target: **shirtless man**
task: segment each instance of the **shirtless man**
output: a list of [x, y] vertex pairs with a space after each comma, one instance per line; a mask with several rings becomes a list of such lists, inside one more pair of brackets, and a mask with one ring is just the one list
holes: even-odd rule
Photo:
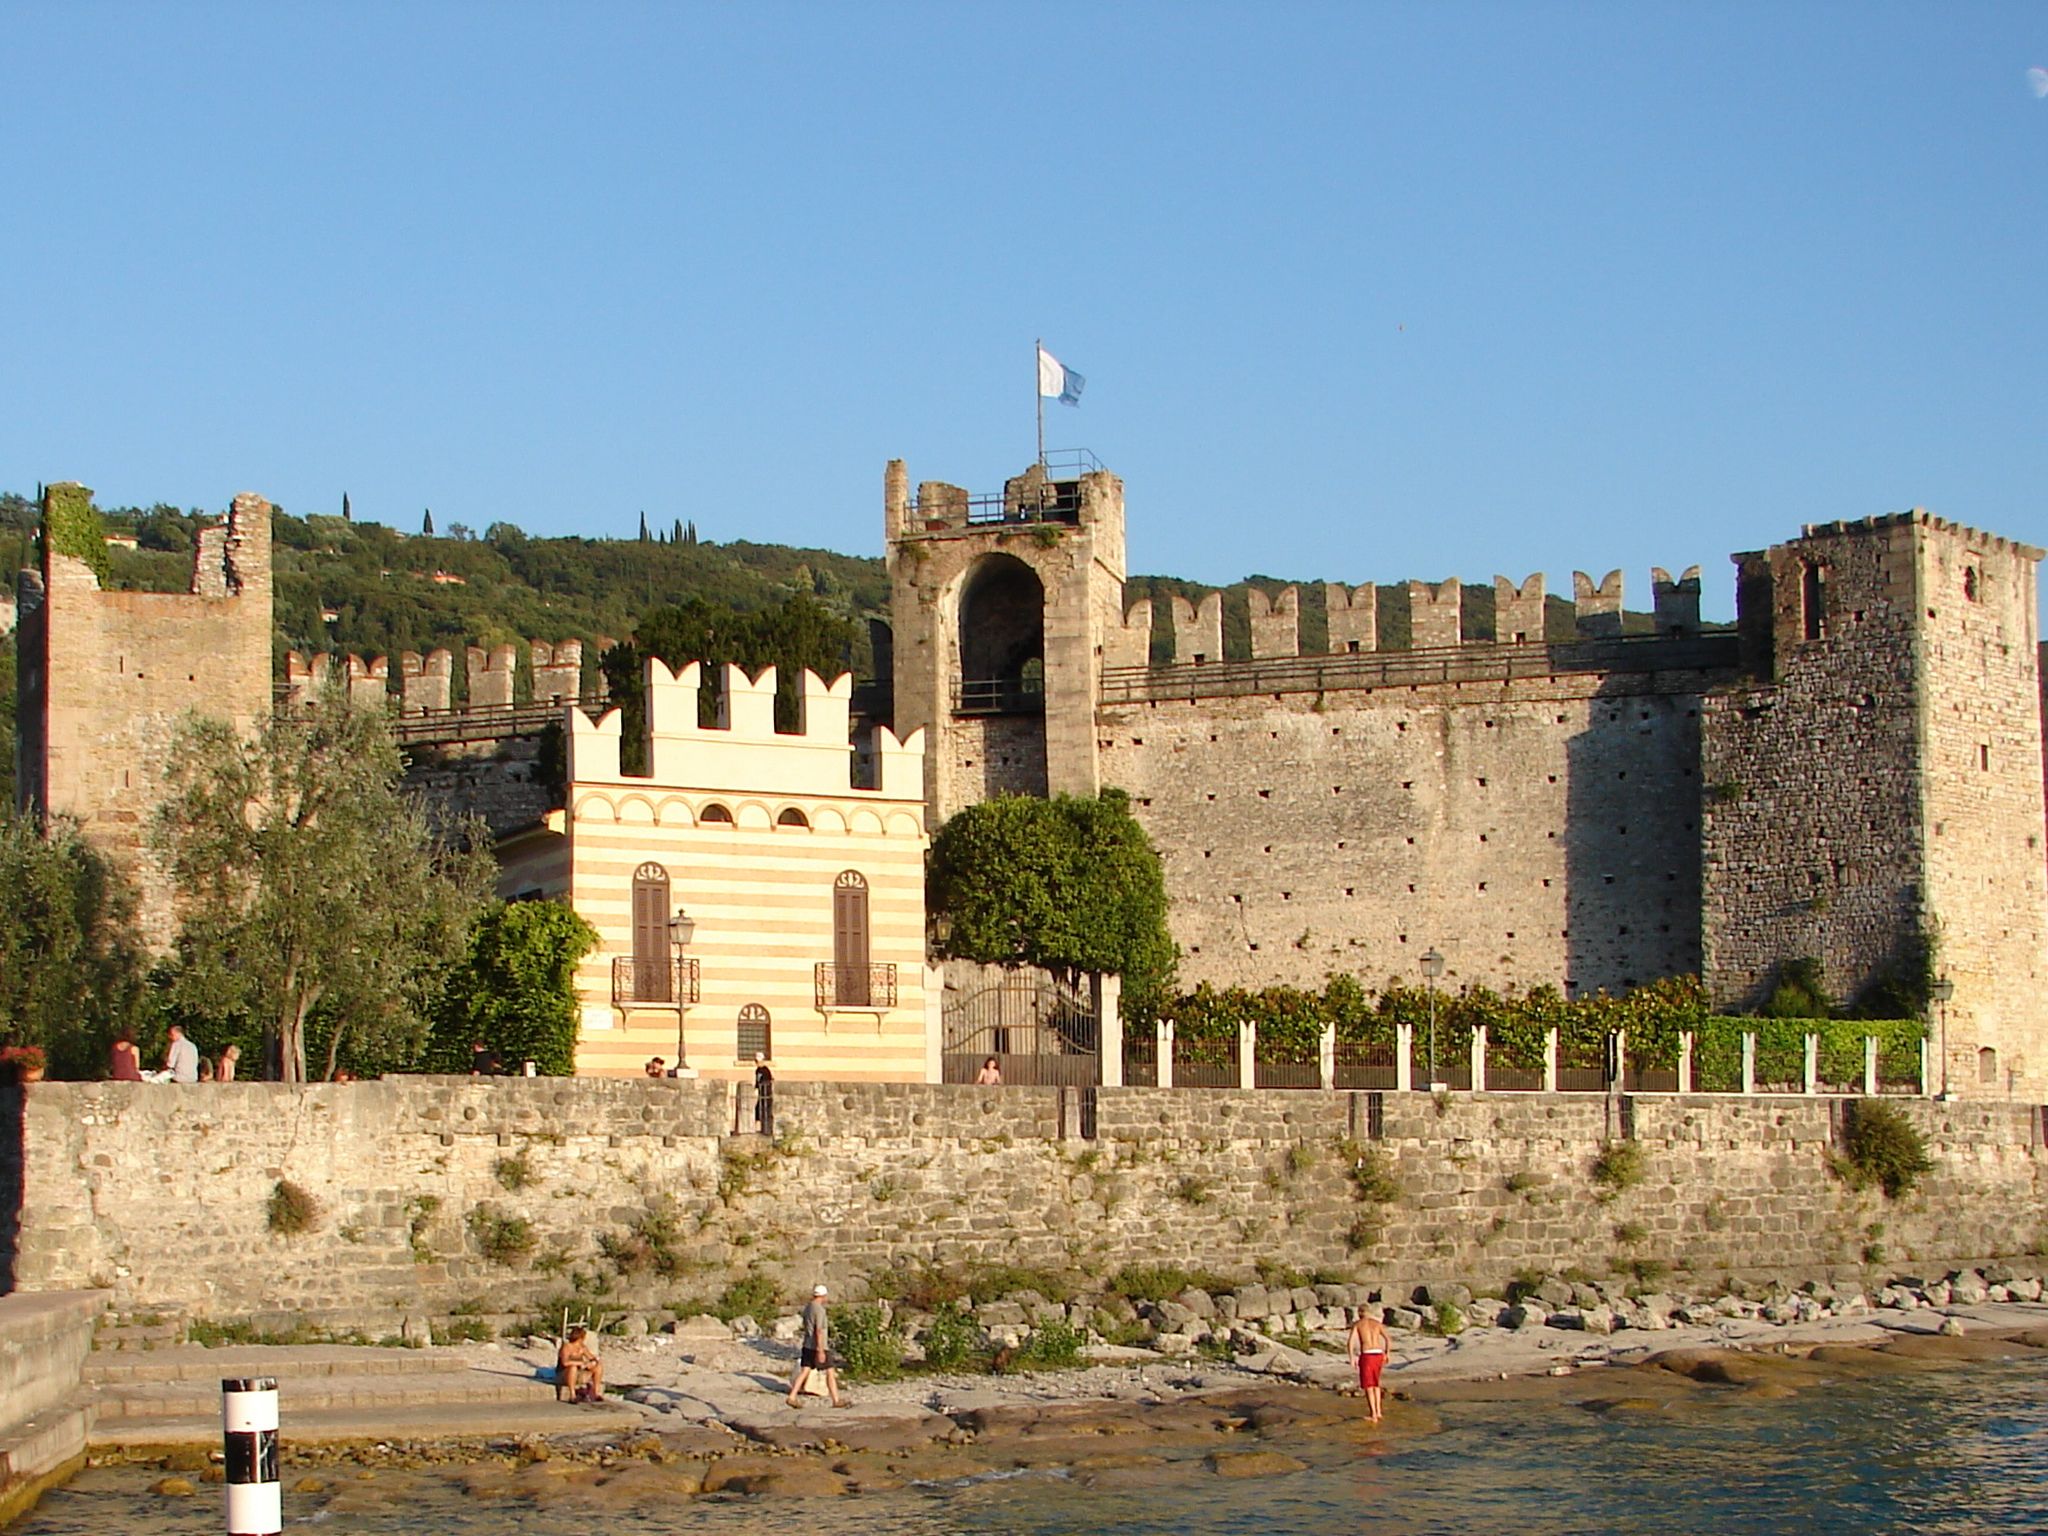
[[1361, 1389], [1367, 1402], [1371, 1423], [1380, 1423], [1383, 1416], [1382, 1373], [1390, 1352], [1391, 1340], [1377, 1310], [1361, 1309], [1359, 1317], [1350, 1331], [1347, 1342], [1347, 1354], [1357, 1367]]
[[556, 1386], [558, 1399], [565, 1394], [573, 1402], [603, 1402], [603, 1363], [586, 1342], [586, 1329], [579, 1325], [570, 1327], [558, 1353]]

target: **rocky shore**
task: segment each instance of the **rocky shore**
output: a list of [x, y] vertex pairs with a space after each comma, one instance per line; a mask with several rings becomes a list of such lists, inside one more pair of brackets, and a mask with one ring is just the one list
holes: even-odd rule
[[[1303, 1455], [1377, 1454], [1436, 1431], [1440, 1405], [1480, 1399], [1542, 1401], [1603, 1413], [1680, 1411], [1716, 1392], [1786, 1393], [1876, 1374], [1922, 1372], [1951, 1362], [2048, 1357], [2048, 1306], [2032, 1263], [1893, 1277], [1861, 1287], [1813, 1283], [1659, 1291], [1555, 1276], [1532, 1281], [1512, 1299], [1473, 1296], [1462, 1287], [1239, 1286], [1129, 1302], [1130, 1330], [1151, 1330], [1147, 1346], [1094, 1342], [1081, 1368], [992, 1374], [918, 1371], [848, 1386], [849, 1406], [783, 1405], [794, 1352], [794, 1319], [682, 1319], [665, 1332], [603, 1339], [610, 1387], [640, 1412], [639, 1427], [579, 1434], [576, 1407], [564, 1405], [560, 1432], [510, 1439], [288, 1446], [287, 1488], [336, 1511], [398, 1506], [421, 1479], [451, 1480], [477, 1500], [618, 1507], [694, 1495], [838, 1496], [923, 1485], [961, 1487], [1020, 1470], [1053, 1469], [1085, 1486], [1142, 1486], [1151, 1478], [1282, 1476], [1304, 1467]], [[958, 1309], [992, 1351], [1022, 1350], [1038, 1332], [1120, 1313], [1100, 1296], [1059, 1303], [1022, 1291]], [[1365, 1307], [1386, 1309], [1395, 1340], [1386, 1422], [1369, 1423], [1342, 1351], [1343, 1328]], [[463, 1346], [474, 1369], [544, 1380], [553, 1355], [547, 1339]], [[883, 1312], [913, 1358], [940, 1317], [898, 1306]], [[209, 1474], [201, 1452], [157, 1484], [173, 1496]]]

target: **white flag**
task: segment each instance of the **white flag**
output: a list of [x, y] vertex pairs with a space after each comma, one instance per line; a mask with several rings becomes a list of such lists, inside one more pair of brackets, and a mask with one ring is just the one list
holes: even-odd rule
[[1085, 383], [1084, 377], [1067, 368], [1041, 346], [1038, 350], [1039, 392], [1041, 396], [1056, 397], [1064, 404], [1077, 406]]

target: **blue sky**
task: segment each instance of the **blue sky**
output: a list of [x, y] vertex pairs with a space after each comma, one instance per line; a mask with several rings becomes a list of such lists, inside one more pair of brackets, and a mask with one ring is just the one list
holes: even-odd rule
[[2038, 5], [1035, 4], [11, 6], [0, 17], [9, 77], [0, 168], [14, 227], [0, 251], [9, 363], [0, 386], [0, 488], [82, 478], [103, 500], [213, 505], [252, 488], [299, 512], [336, 510], [346, 489], [360, 518], [602, 534], [693, 518], [702, 533], [879, 553], [882, 465], [991, 490], [1033, 455], [1034, 336], [1089, 379], [1078, 410], [1047, 404], [1048, 446], [1086, 445], [1126, 478], [1132, 569], [1223, 583], [1248, 574], [1392, 581], [1625, 570], [1632, 606], [1647, 606], [1648, 566], [1703, 565], [1710, 613], [1732, 609], [1729, 552], [1792, 536], [1800, 523], [1925, 506], [1964, 522], [2048, 544], [2048, 107], [2025, 73], [2048, 62], [2048, 10]]

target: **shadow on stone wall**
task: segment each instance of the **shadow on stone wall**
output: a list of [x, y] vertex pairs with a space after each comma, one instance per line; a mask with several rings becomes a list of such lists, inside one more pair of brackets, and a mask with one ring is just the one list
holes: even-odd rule
[[12, 1294], [16, 1289], [22, 1223], [26, 1152], [25, 1111], [26, 1090], [20, 1085], [0, 1085], [0, 1295]]
[[1573, 995], [1586, 996], [1603, 987], [1613, 994], [1669, 976], [1700, 970], [1699, 736], [1697, 716], [1685, 699], [1605, 691], [1592, 702], [1590, 724], [1567, 741], [1564, 826], [1557, 831], [1564, 844], [1566, 977]]

